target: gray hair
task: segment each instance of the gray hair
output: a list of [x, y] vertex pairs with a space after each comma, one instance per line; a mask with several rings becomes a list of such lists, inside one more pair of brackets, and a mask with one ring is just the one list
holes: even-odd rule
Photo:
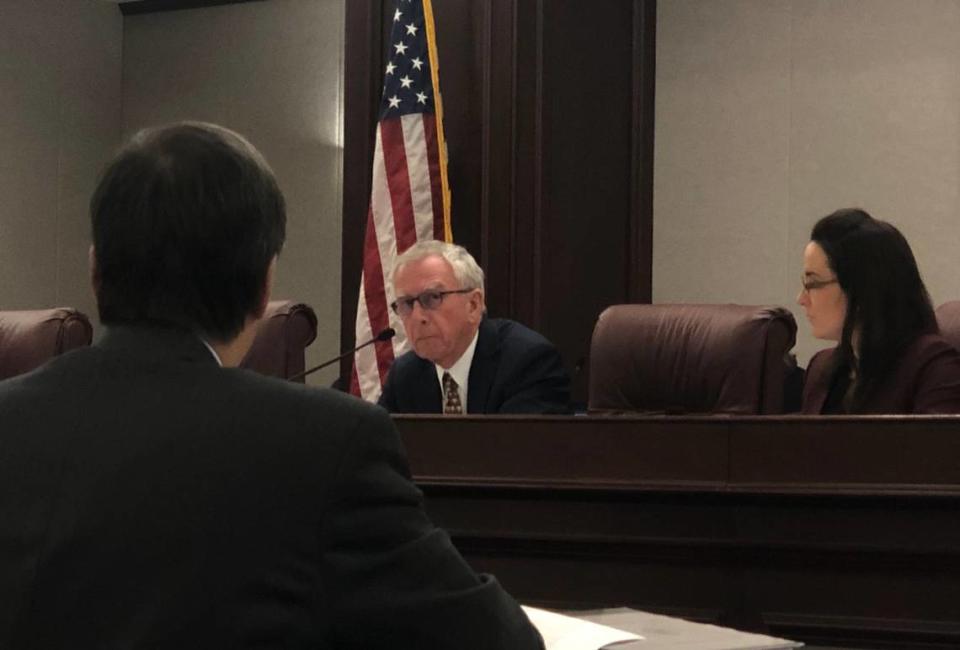
[[416, 243], [396, 258], [393, 264], [391, 274], [391, 280], [401, 266], [432, 256], [439, 256], [446, 260], [451, 266], [455, 277], [462, 289], [484, 289], [484, 273], [471, 254], [463, 247], [455, 244], [434, 240], [425, 240]]

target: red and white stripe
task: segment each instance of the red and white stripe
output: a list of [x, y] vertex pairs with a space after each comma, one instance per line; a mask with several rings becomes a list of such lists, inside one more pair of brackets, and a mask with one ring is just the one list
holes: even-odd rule
[[364, 244], [363, 269], [356, 321], [356, 341], [358, 345], [371, 339], [388, 327], [393, 327], [398, 334], [390, 341], [376, 343], [356, 352], [350, 392], [375, 402], [380, 396], [382, 384], [394, 359], [409, 349], [400, 321], [389, 307], [395, 296], [389, 274], [397, 256], [418, 241], [444, 238], [439, 149], [437, 143], [435, 115], [417, 113], [381, 121], [377, 129], [370, 204]]

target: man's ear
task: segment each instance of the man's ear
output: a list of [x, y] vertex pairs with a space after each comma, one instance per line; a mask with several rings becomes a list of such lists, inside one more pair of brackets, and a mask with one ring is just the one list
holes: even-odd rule
[[274, 256], [267, 269], [259, 306], [255, 315], [257, 319], [262, 318], [266, 310], [271, 297], [278, 256]]
[[468, 304], [469, 312], [471, 319], [475, 322], [479, 322], [482, 318], [486, 310], [485, 301], [485, 295], [483, 289], [479, 289], [470, 294]]

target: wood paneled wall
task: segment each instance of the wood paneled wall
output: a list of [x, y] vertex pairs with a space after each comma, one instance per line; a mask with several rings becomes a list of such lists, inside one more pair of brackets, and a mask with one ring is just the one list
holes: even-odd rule
[[[573, 0], [434, 0], [453, 210], [453, 238], [472, 252], [487, 273], [487, 304], [492, 316], [513, 318], [537, 329], [558, 345], [574, 378], [574, 398], [586, 401], [585, 361], [596, 316], [609, 304], [651, 301], [651, 274], [655, 0], [585, 3]], [[342, 342], [345, 349], [353, 345], [364, 227], [369, 199], [376, 114], [392, 10], [392, 0], [349, 0], [346, 10]], [[351, 370], [349, 359], [342, 366], [343, 377]]]

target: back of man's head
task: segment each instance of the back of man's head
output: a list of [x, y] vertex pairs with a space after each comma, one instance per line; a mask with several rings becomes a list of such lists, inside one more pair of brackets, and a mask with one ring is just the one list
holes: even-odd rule
[[100, 319], [104, 324], [149, 323], [177, 327], [197, 332], [209, 340], [228, 342], [237, 336], [250, 316], [257, 316], [263, 300], [269, 266], [282, 247], [285, 236], [285, 203], [272, 172], [259, 152], [241, 136], [222, 127], [202, 123], [184, 123], [142, 131], [133, 137], [106, 169], [90, 202], [95, 262], [95, 283]]

